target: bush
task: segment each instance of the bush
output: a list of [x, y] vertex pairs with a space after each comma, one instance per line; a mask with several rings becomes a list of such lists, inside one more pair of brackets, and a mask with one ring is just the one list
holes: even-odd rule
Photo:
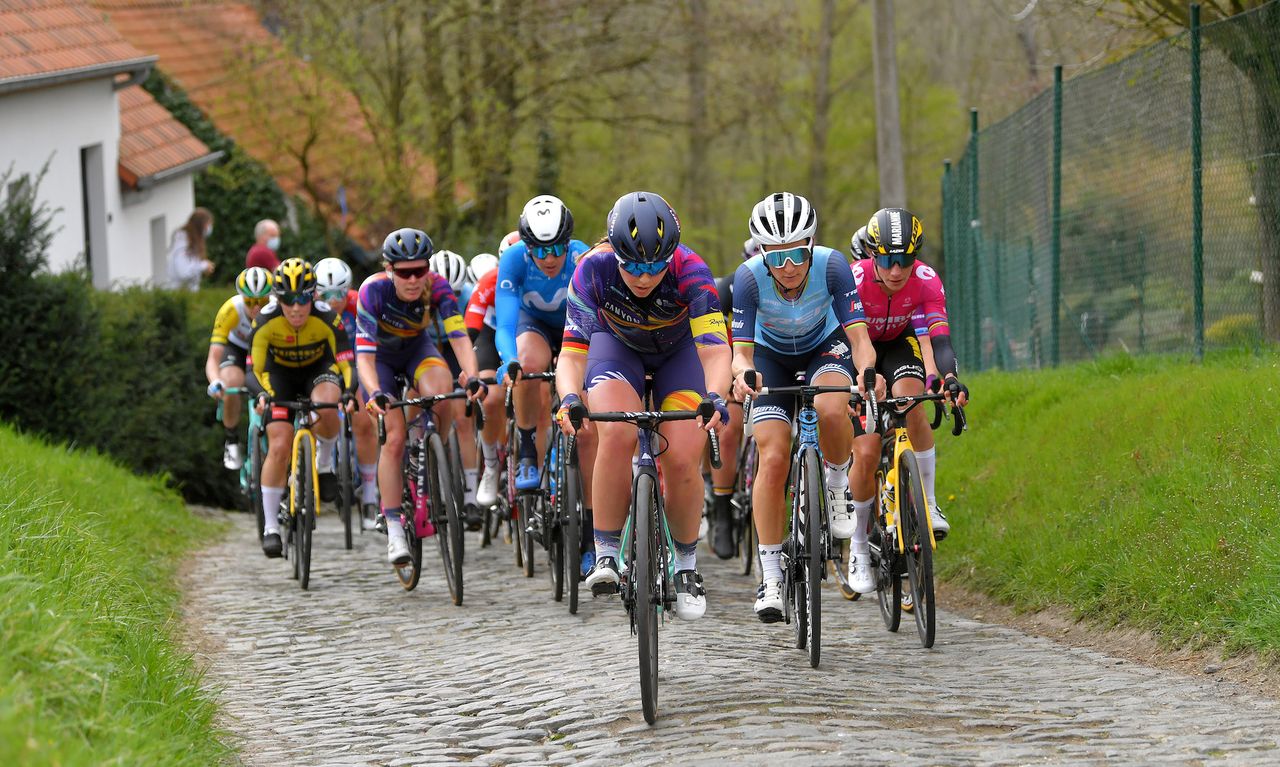
[[1224, 347], [1258, 347], [1261, 342], [1261, 334], [1258, 321], [1258, 317], [1254, 314], [1230, 314], [1213, 323], [1205, 331], [1205, 339], [1211, 345]]

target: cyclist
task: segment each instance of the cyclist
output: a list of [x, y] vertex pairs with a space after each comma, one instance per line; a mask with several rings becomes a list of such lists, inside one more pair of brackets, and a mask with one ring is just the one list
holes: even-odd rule
[[[372, 529], [379, 510], [376, 479], [378, 449], [373, 420], [357, 413], [357, 407], [364, 407], [363, 399], [358, 399], [346, 415], [350, 420], [356, 451], [357, 466], [361, 481], [360, 500], [362, 516], [360, 521], [365, 529]], [[326, 258], [316, 263], [315, 268], [317, 283], [315, 295], [340, 317], [348, 339], [356, 338], [356, 312], [358, 297], [353, 287], [353, 273], [346, 263], [336, 258]]]
[[[265, 408], [268, 398], [292, 401], [305, 396], [318, 403], [350, 402], [353, 383], [350, 367], [352, 348], [337, 314], [313, 302], [316, 280], [311, 263], [292, 257], [278, 265], [271, 284], [275, 300], [261, 310], [250, 338], [250, 367], [249, 386], [258, 401], [257, 406], [263, 414], [269, 448], [260, 473], [264, 521], [263, 551], [269, 558], [282, 555], [277, 513], [284, 493], [293, 436], [291, 413], [284, 407]], [[318, 443], [329, 442], [329, 458], [340, 427], [335, 410], [320, 410], [314, 428]], [[320, 465], [320, 449], [317, 450], [317, 470], [331, 472], [333, 467]]]
[[[877, 370], [887, 381], [892, 397], [923, 394], [929, 370], [916, 333], [923, 331], [931, 340], [936, 369], [932, 374], [941, 376], [949, 402], [965, 405], [969, 393], [958, 379], [955, 354], [950, 341], [944, 289], [936, 270], [917, 258], [924, 244], [923, 225], [909, 210], [888, 207], [875, 212], [866, 228], [865, 248], [869, 258], [852, 264], [851, 270], [867, 320], [868, 332], [876, 350]], [[854, 439], [854, 462], [849, 479], [856, 519], [850, 529], [851, 547], [857, 551], [866, 552], [865, 536], [875, 494], [875, 473], [880, 451], [880, 436], [874, 432]], [[907, 416], [907, 428], [923, 480], [935, 537], [940, 541], [946, 537], [950, 528], [935, 499], [936, 456], [933, 437], [923, 408], [914, 408]], [[862, 555], [850, 558], [850, 580], [854, 578], [855, 568], [866, 566]]]
[[852, 235], [850, 243], [850, 252], [855, 262], [868, 258], [866, 242], [866, 236], [867, 228], [864, 226]]
[[[756, 385], [790, 386], [797, 371], [805, 371], [805, 381], [814, 386], [850, 386], [858, 379], [854, 370], [874, 366], [875, 356], [847, 261], [835, 250], [815, 245], [817, 214], [805, 197], [785, 192], [770, 195], [753, 207], [748, 226], [762, 253], [738, 267], [734, 283], [734, 361], [735, 389], [744, 396], [752, 390], [745, 379], [747, 371], [757, 370]], [[753, 433], [759, 456], [752, 498], [762, 576], [754, 611], [763, 623], [783, 620], [781, 555], [786, 523], [785, 499], [791, 452], [795, 399], [788, 395], [760, 396], [752, 410]], [[817, 395], [814, 402], [819, 418], [819, 445], [823, 458], [827, 506], [833, 535], [848, 537], [847, 474], [854, 430], [848, 415], [848, 394], [830, 393]], [[874, 583], [854, 584], [864, 591], [874, 590]]]
[[[476, 351], [477, 364], [482, 379], [496, 376], [500, 360], [496, 345], [496, 325], [494, 305], [498, 262], [496, 255], [481, 253], [473, 257], [469, 267], [475, 285], [466, 309], [465, 322]], [[484, 402], [485, 423], [480, 438], [484, 464], [476, 491], [476, 504], [481, 508], [491, 507], [497, 502], [499, 474], [498, 446], [506, 430], [505, 414], [502, 397], [489, 397]]]
[[[563, 401], [558, 416], [562, 430], [572, 431], [567, 413], [588, 404], [599, 411], [636, 411], [641, 409], [645, 374], [653, 375], [654, 400], [662, 410], [694, 409], [704, 397], [715, 405], [716, 413], [707, 423], [681, 421], [662, 424], [658, 449], [676, 570], [676, 616], [694, 620], [705, 613], [705, 589], [695, 561], [703, 495], [698, 466], [704, 442], [698, 429], [723, 429], [729, 415], [723, 398], [715, 392], [729, 383], [729, 354], [724, 325], [710, 270], [689, 247], [681, 244], [679, 219], [663, 198], [650, 192], [631, 192], [618, 199], [607, 218], [607, 236], [583, 258], [570, 286], [568, 315], [556, 380]], [[588, 485], [584, 490], [595, 506], [594, 532], [596, 561], [585, 580], [595, 596], [617, 592], [620, 577], [618, 563], [621, 531], [627, 517], [632, 476], [631, 459], [637, 445], [636, 427], [623, 423], [597, 423], [583, 434], [580, 462], [585, 467], [594, 464], [593, 486], [608, 491], [594, 494]]]
[[[378, 484], [388, 536], [388, 562], [401, 566], [411, 559], [399, 514], [403, 485], [401, 470], [408, 426], [402, 412], [386, 413], [387, 402], [398, 395], [395, 378], [398, 373], [410, 380], [421, 395], [428, 396], [453, 390], [448, 365], [440, 355], [427, 328], [436, 316], [442, 321], [444, 332], [462, 370], [458, 382], [469, 387], [476, 378], [475, 354], [464, 327], [457, 300], [445, 277], [431, 271], [429, 261], [434, 250], [430, 238], [420, 230], [405, 227], [388, 234], [381, 249], [385, 270], [366, 278], [359, 291], [356, 348], [357, 371], [367, 408], [376, 415], [385, 415], [386, 439], [379, 456]], [[470, 396], [483, 398], [485, 390], [481, 387]]]
[[223, 398], [224, 391], [228, 388], [244, 387], [249, 344], [253, 322], [270, 297], [271, 289], [271, 273], [258, 266], [241, 271], [236, 280], [237, 294], [226, 300], [216, 315], [205, 367], [209, 396], [222, 401], [225, 434], [223, 459], [224, 467], [229, 470], [239, 470], [243, 464], [243, 456], [237, 435], [241, 409], [239, 398]]

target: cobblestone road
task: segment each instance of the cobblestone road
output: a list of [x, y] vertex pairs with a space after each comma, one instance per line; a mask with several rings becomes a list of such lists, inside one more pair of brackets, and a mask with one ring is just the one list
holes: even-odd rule
[[585, 601], [578, 617], [552, 601], [544, 566], [531, 581], [517, 574], [508, 545], [481, 550], [474, 534], [468, 537], [465, 606], [450, 605], [434, 547], [428, 548], [422, 584], [405, 594], [383, 562], [385, 538], [366, 532], [351, 552], [342, 549], [339, 523], [327, 514], [317, 531], [311, 590], [305, 593], [288, 577], [289, 563], [262, 557], [248, 516], [233, 515], [235, 529], [225, 541], [199, 554], [188, 577], [187, 617], [209, 685], [219, 691], [231, 730], [243, 738], [244, 763], [265, 765], [540, 764], [998, 764], [1280, 764], [1280, 704], [1240, 693], [1208, 677], [1192, 678], [1027, 636], [1011, 629], [942, 614], [934, 650], [920, 649], [911, 623], [897, 635], [885, 632], [873, 599], [848, 604], [832, 589], [826, 590], [822, 669], [811, 670], [784, 623], [765, 627], [750, 614], [754, 584], [703, 555], [709, 591], [709, 614], [697, 623], [669, 622], [661, 631], [660, 717], [656, 727], [646, 727], [640, 712], [635, 644], [617, 599]]

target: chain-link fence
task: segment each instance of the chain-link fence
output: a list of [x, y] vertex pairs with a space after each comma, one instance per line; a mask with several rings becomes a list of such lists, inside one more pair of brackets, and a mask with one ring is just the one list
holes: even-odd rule
[[1255, 346], [1280, 340], [1280, 0], [1246, 13], [1189, 31], [1144, 49], [1115, 64], [1063, 82], [1057, 69], [1054, 89], [1043, 92], [1011, 116], [978, 132], [975, 112], [967, 153], [943, 177], [943, 235], [952, 334], [967, 369], [1040, 367], [1084, 359], [1109, 351], [1202, 353], [1206, 347]]

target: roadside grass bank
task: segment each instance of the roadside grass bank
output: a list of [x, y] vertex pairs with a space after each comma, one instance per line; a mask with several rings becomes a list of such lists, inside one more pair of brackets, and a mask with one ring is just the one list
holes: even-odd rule
[[6, 765], [169, 764], [207, 765], [228, 761], [232, 753], [215, 721], [216, 705], [202, 689], [190, 656], [180, 648], [176, 637], [177, 571], [178, 560], [220, 532], [220, 524], [191, 516], [178, 494], [157, 478], [140, 478], [98, 454], [51, 445], [0, 424], [0, 750]]
[[1252, 651], [1274, 663], [1280, 655], [1280, 355], [1225, 352], [1208, 356], [1202, 366], [1175, 359], [1118, 357], [1051, 371], [979, 374], [966, 379], [975, 399], [967, 410], [971, 430], [957, 440], [939, 429], [939, 492], [954, 529], [937, 558], [940, 576], [1022, 610], [1061, 606], [1090, 621], [1151, 631], [1170, 645], [1201, 646], [1219, 642], [1230, 651]]

